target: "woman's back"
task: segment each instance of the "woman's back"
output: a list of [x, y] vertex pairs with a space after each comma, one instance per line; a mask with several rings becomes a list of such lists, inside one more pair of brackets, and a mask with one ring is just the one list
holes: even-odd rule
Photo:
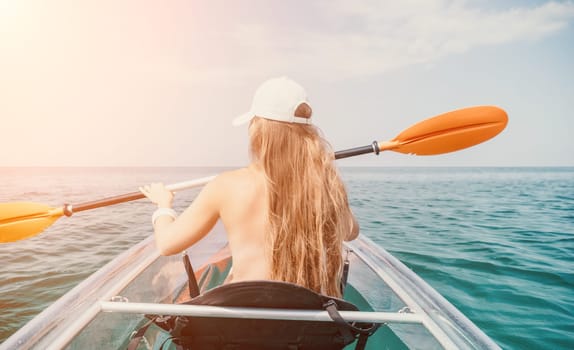
[[232, 273], [226, 282], [234, 282], [248, 280], [258, 280], [269, 279], [270, 264], [266, 254], [266, 232], [265, 225], [267, 213], [267, 198], [264, 173], [253, 165], [249, 167], [221, 174], [216, 181], [222, 185], [220, 195], [224, 197], [220, 209], [220, 218], [226, 229], [233, 260], [233, 268]]

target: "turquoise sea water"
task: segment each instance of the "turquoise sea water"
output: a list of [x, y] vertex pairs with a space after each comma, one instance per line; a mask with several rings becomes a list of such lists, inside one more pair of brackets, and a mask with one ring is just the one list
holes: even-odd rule
[[[457, 307], [504, 349], [574, 349], [574, 168], [342, 168], [342, 174], [348, 186], [352, 207], [361, 224], [361, 231], [400, 259]], [[61, 218], [41, 235], [15, 243], [0, 245], [0, 308], [0, 342], [79, 282], [124, 250], [151, 234], [150, 215], [154, 208], [143, 200], [76, 214], [70, 218]], [[141, 184], [156, 181], [173, 183], [218, 173], [220, 169], [174, 168], [0, 168], [0, 202], [30, 201], [57, 206], [65, 202], [78, 203], [133, 191]], [[176, 195], [176, 208], [182, 210], [197, 192], [187, 191]]]

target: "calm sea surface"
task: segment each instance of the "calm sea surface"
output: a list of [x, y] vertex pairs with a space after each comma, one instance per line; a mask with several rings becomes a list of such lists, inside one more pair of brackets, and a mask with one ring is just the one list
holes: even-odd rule
[[[457, 307], [504, 349], [574, 349], [574, 168], [345, 168], [341, 170], [348, 187], [352, 206], [360, 222], [362, 232], [399, 258]], [[120, 253], [151, 234], [150, 215], [154, 208], [144, 200], [78, 213], [70, 218], [63, 217], [37, 237], [0, 246], [0, 342], [81, 281]], [[139, 185], [154, 181], [173, 183], [219, 173], [220, 169], [180, 168], [0, 168], [0, 202], [28, 201], [58, 206], [64, 203], [78, 203], [135, 191]], [[175, 206], [179, 210], [185, 208], [197, 191], [177, 193]]]

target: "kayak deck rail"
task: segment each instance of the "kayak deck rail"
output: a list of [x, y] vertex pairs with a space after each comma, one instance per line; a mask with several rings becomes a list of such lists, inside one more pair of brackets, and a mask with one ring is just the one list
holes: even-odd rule
[[[105, 301], [99, 303], [102, 312], [116, 312], [138, 314], [208, 317], [250, 319], [285, 320], [312, 321], [316, 321], [333, 322], [327, 311], [317, 310], [298, 310], [243, 307], [230, 307], [203, 305], [166, 304], [148, 303], [140, 303]], [[339, 314], [347, 321], [382, 323], [409, 323], [420, 324], [424, 321], [420, 315], [396, 312], [352, 311], [339, 311]]]
[[422, 316], [422, 322], [425, 327], [445, 349], [487, 349], [500, 350], [499, 346], [461, 312], [426, 282], [390, 253], [362, 234], [360, 238], [350, 242], [345, 242], [346, 246], [350, 249], [382, 279], [405, 304], [409, 311]]
[[[0, 345], [0, 350], [16, 349], [29, 349], [44, 343], [49, 348], [58, 349], [65, 346], [71, 338], [81, 331], [97, 314], [100, 310], [95, 301], [105, 298], [111, 298], [120, 291], [138, 274], [159, 257], [152, 236], [126, 251], [82, 282], [44, 310]], [[103, 285], [109, 286], [105, 295], [98, 294], [99, 290], [94, 287]], [[77, 317], [73, 318], [73, 322], [68, 321], [66, 316], [76, 313]], [[121, 274], [126, 266], [130, 266], [129, 274]], [[55, 339], [51, 337], [51, 333], [58, 334]], [[63, 329], [60, 333], [54, 330]]]

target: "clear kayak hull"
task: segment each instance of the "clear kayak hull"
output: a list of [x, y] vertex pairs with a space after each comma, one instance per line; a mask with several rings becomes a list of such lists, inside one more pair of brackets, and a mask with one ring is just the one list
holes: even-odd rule
[[[1, 345], [0, 349], [85, 349], [90, 348], [125, 349], [134, 332], [147, 320], [145, 314], [213, 316], [221, 317], [287, 319], [301, 320], [308, 318], [319, 320], [328, 316], [325, 311], [314, 311], [234, 308], [176, 305], [187, 298], [187, 276], [180, 256], [164, 257], [158, 254], [151, 236], [122, 254], [77, 286], [15, 333]], [[376, 321], [384, 324], [368, 341], [366, 349], [500, 349], [497, 345], [458, 310], [397, 259], [365, 237], [361, 236], [357, 240], [348, 243], [350, 266], [348, 282], [344, 298], [357, 306], [360, 311], [341, 312], [346, 320]], [[193, 265], [202, 291], [215, 287], [224, 280], [231, 266], [223, 228], [219, 224], [207, 237], [187, 251]], [[166, 335], [158, 329], [147, 331], [139, 349], [153, 349], [166, 342]]]

